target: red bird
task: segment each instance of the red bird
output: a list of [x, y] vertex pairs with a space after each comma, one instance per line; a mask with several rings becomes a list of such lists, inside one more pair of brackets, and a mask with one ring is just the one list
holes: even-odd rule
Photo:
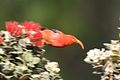
[[71, 45], [75, 43], [77, 43], [84, 49], [83, 43], [75, 37], [71, 35], [65, 34], [62, 32], [58, 30], [54, 30], [44, 29], [46, 30], [42, 30], [43, 38], [45, 42], [46, 43], [52, 46], [59, 47], [65, 47]]

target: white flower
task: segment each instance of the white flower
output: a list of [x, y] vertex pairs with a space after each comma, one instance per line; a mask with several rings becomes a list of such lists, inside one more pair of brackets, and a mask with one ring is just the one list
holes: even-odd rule
[[117, 80], [120, 80], [120, 74], [118, 75], [114, 75]]
[[49, 77], [50, 76], [48, 72], [43, 72], [41, 73], [40, 74], [40, 80], [50, 80]]
[[19, 41], [19, 45], [24, 46], [25, 48], [26, 44], [27, 44], [31, 43], [29, 38], [23, 38], [25, 39], [20, 39]]
[[102, 60], [104, 60], [113, 55], [115, 55], [111, 52], [113, 51], [110, 51], [103, 49], [102, 50], [98, 49], [94, 48], [96, 49], [93, 49], [87, 52], [87, 56], [84, 60], [85, 62], [90, 63], [96, 63]]
[[4, 54], [4, 51], [1, 47], [0, 50], [0, 54]]
[[108, 61], [107, 62], [105, 68], [104, 66], [105, 70], [104, 68], [105, 74], [113, 73], [114, 71], [114, 67], [112, 62]]
[[34, 74], [30, 76], [33, 78], [38, 78], [42, 77], [38, 74]]
[[3, 62], [4, 66], [4, 70], [13, 70], [15, 66], [16, 65], [10, 62], [11, 61], [6, 60], [4, 64]]
[[18, 72], [22, 72], [28, 70], [28, 67], [24, 65], [20, 65], [15, 67], [17, 73]]
[[4, 33], [4, 40], [5, 42], [9, 42], [11, 37], [12, 37], [8, 31], [2, 31], [1, 31], [3, 35]]
[[57, 67], [59, 66], [57, 62], [48, 62], [45, 66], [46, 70], [50, 72], [51, 73], [58, 73], [60, 70], [61, 69]]
[[119, 40], [111, 40], [111, 44], [108, 43], [104, 43], [104, 44], [107, 48], [111, 50], [120, 51], [120, 45]]

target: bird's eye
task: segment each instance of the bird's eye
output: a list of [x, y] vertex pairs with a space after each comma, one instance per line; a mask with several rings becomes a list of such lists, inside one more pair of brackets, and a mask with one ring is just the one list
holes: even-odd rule
[[42, 27], [41, 30], [44, 30], [48, 28]]

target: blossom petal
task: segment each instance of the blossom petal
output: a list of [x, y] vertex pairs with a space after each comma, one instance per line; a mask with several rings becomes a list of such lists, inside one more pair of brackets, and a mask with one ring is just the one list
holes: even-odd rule
[[31, 21], [29, 22], [25, 22], [21, 24], [25, 27], [26, 32], [27, 31], [40, 31], [41, 27], [38, 23], [35, 23]]
[[6, 22], [6, 28], [8, 32], [12, 35], [20, 35], [22, 33], [22, 29], [23, 28], [19, 27], [19, 23], [14, 21], [13, 22], [9, 21], [10, 22]]
[[33, 42], [35, 46], [42, 47], [44, 44], [42, 37], [42, 33], [41, 32], [37, 32], [37, 33], [31, 36], [29, 36], [31, 42]]

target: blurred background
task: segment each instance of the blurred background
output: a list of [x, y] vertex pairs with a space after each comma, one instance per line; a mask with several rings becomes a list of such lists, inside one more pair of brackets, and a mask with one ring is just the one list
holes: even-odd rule
[[65, 48], [57, 48], [49, 46], [45, 46], [46, 52], [45, 56], [52, 61], [58, 61], [61, 69], [61, 76], [62, 76], [64, 80], [98, 80], [100, 79], [100, 75], [93, 75], [92, 72], [93, 71], [91, 65], [88, 64], [83, 61], [86, 56], [86, 52], [91, 49], [104, 47], [103, 44], [105, 42], [110, 42], [111, 39], [118, 39], [118, 30], [116, 29], [119, 25], [120, 7], [120, 0], [0, 0], [0, 29], [4, 28], [4, 22], [11, 20], [18, 21], [18, 22], [29, 21], [34, 21], [39, 23], [43, 26], [45, 27], [57, 29], [62, 31], [65, 33], [71, 34], [75, 36], [83, 42], [85, 46], [85, 50], [82, 50], [79, 45], [76, 44]]

